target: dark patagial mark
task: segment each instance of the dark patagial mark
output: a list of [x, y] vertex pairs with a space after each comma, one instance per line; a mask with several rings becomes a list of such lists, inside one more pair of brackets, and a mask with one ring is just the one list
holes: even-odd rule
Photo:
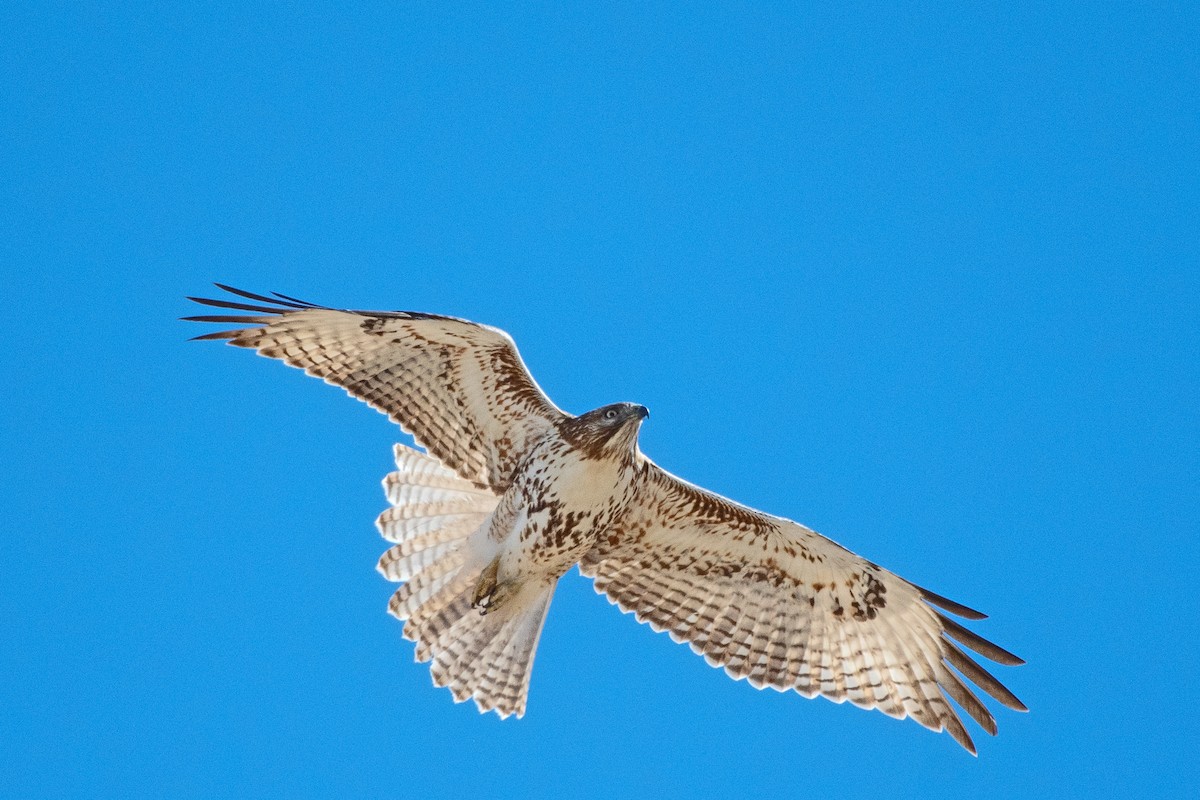
[[369, 335], [381, 336], [386, 333], [385, 328], [388, 320], [381, 317], [367, 317], [360, 323], [360, 327], [363, 332]]

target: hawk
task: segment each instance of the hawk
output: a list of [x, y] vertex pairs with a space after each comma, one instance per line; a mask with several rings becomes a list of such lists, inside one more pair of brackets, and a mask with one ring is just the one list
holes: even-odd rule
[[460, 319], [426, 313], [335, 310], [276, 293], [270, 297], [216, 285], [240, 299], [188, 298], [203, 305], [247, 313], [193, 316], [186, 320], [238, 326], [196, 337], [253, 349], [324, 379], [389, 416], [427, 452], [396, 445], [396, 469], [382, 481], [390, 507], [377, 518], [378, 530], [392, 545], [377, 562], [380, 574], [401, 584], [388, 605], [438, 686], [449, 687], [457, 703], [472, 697], [481, 712], [523, 716], [536, 646], [558, 579], [575, 564], [612, 603], [697, 653], [736, 680], [881, 711], [949, 734], [972, 755], [977, 751], [950, 699], [991, 735], [997, 723], [967, 681], [1011, 710], [1027, 710], [1017, 697], [961, 649], [960, 645], [1005, 666], [1024, 661], [969, 630], [949, 615], [976, 621], [986, 616], [905, 580], [800, 524], [744, 506], [684, 481], [659, 467], [638, 449], [638, 433], [649, 412], [641, 405], [617, 402], [574, 417], [555, 406], [534, 381], [505, 331]]

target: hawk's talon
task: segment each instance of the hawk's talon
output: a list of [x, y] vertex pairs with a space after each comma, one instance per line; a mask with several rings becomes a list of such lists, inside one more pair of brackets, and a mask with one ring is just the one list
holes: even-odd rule
[[473, 594], [472, 607], [480, 609], [480, 616], [485, 616], [500, 605], [510, 595], [509, 584], [498, 580], [498, 561], [493, 561], [482, 573]]

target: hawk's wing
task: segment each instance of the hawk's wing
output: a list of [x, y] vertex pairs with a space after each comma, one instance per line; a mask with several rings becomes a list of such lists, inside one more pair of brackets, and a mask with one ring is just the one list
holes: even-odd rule
[[992, 715], [949, 665], [1007, 707], [1025, 711], [1025, 706], [1005, 687], [960, 650], [951, 639], [1001, 664], [1023, 664], [1020, 658], [974, 634], [931, 606], [974, 620], [985, 616], [920, 588], [863, 559], [802, 525], [750, 509], [687, 483], [646, 460], [628, 512], [581, 562], [581, 572], [594, 578], [597, 591], [656, 630], [666, 631], [736, 679], [746, 678], [758, 688], [766, 686], [881, 710], [894, 718], [911, 717], [932, 730], [948, 730], [961, 745], [974, 754], [974, 745], [946, 697], [950, 697], [992, 735], [997, 731]]
[[511, 338], [501, 330], [455, 318], [410, 312], [371, 312], [328, 309], [281, 295], [271, 298], [217, 285], [222, 289], [251, 300], [255, 304], [199, 298], [189, 298], [208, 306], [250, 312], [252, 316], [210, 315], [184, 318], [196, 321], [244, 324], [240, 328], [203, 335], [197, 339], [226, 339], [234, 345], [256, 349], [262, 355], [277, 358], [336, 385], [388, 415], [440, 461], [466, 479], [498, 493], [507, 487], [509, 478], [528, 448], [566, 417], [541, 391], [524, 365]]

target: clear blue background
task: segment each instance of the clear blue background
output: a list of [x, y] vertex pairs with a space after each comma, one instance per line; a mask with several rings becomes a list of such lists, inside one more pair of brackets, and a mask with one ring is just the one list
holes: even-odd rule
[[[15, 797], [1004, 797], [1191, 797], [1197, 783], [1196, 673], [1200, 243], [1200, 17], [1192, 4], [1151, 3], [842, 8], [843, 3], [683, 7], [642, 3], [443, 8], [443, 4], [7, 4], [0, 13], [0, 256], [3, 268], [3, 534], [0, 555], [0, 795]], [[384, 544], [372, 530], [395, 429], [336, 390], [243, 351], [185, 340], [201, 327], [176, 321], [213, 279], [342, 306], [447, 312], [507, 328], [543, 387], [568, 411], [629, 399], [653, 408], [642, 447], [667, 468], [721, 493], [809, 524], [915, 581], [993, 614], [974, 628], [1027, 658], [1029, 666], [996, 670], [1033, 711], [998, 710], [1000, 736], [977, 735], [979, 759], [912, 723], [732, 682], [683, 648], [616, 612], [575, 573], [564, 578], [541, 644], [527, 718], [503, 723], [436, 690], [384, 608], [391, 589], [372, 569]]]

